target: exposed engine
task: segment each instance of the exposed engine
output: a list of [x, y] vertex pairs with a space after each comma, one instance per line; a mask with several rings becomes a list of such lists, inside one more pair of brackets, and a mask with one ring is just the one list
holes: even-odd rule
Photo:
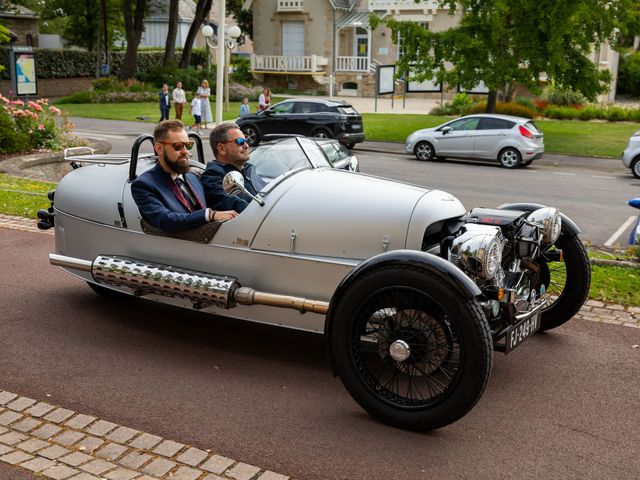
[[[473, 279], [487, 297], [482, 305], [494, 332], [502, 327], [515, 323], [522, 315], [544, 306], [549, 279], [548, 271], [540, 267], [540, 262], [536, 260], [556, 242], [561, 232], [561, 217], [558, 209], [546, 207], [531, 212], [477, 208], [472, 210], [455, 224], [456, 231], [442, 239], [439, 247], [440, 255], [457, 266]], [[550, 254], [558, 256], [560, 252]]]

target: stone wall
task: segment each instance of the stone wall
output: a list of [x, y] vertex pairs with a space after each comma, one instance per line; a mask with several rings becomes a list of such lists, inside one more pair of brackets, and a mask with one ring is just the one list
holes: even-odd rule
[[[91, 88], [91, 82], [95, 79], [86, 77], [80, 78], [52, 79], [37, 79], [38, 97], [57, 98], [68, 95], [75, 92], [83, 90], [87, 90]], [[7, 97], [9, 90], [13, 89], [12, 84], [10, 80], [0, 80], [0, 92]]]

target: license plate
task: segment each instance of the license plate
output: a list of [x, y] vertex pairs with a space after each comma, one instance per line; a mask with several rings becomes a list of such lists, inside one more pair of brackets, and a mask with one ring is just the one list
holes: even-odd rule
[[359, 130], [361, 129], [361, 125], [359, 124], [353, 124], [352, 127], [353, 130]]
[[540, 310], [534, 315], [521, 321], [512, 327], [507, 333], [505, 339], [505, 344], [506, 348], [505, 353], [508, 353], [522, 343], [526, 339], [535, 333], [540, 327]]

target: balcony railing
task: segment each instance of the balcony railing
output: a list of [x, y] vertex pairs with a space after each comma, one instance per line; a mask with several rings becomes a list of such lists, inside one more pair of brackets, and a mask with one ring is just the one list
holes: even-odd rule
[[367, 72], [369, 68], [369, 62], [367, 57], [349, 56], [338, 56], [336, 59], [336, 70], [344, 72]]
[[388, 11], [395, 10], [430, 10], [447, 9], [450, 7], [446, 6], [440, 7], [438, 0], [427, 0], [417, 3], [413, 0], [369, 0], [369, 11], [384, 10]]
[[329, 60], [325, 57], [316, 55], [306, 56], [289, 56], [261, 55], [251, 54], [251, 70], [257, 72], [271, 72], [294, 73], [314, 73], [323, 72]]
[[280, 12], [298, 12], [303, 11], [303, 0], [278, 0], [278, 4], [277, 11]]

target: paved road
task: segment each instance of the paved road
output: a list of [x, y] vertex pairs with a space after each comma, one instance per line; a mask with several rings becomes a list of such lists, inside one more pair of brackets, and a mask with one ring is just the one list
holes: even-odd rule
[[87, 286], [47, 263], [47, 255], [53, 248], [52, 236], [0, 229], [0, 304], [4, 313], [0, 328], [0, 388], [187, 443], [300, 479], [479, 478], [639, 479], [640, 409], [640, 347], [640, 329], [575, 320], [551, 333], [537, 336], [506, 357], [496, 353], [494, 371], [485, 395], [470, 414], [452, 426], [427, 434], [408, 433], [376, 423], [353, 402], [336, 378], [330, 376], [321, 336], [261, 326], [142, 302], [112, 303], [94, 294]]

